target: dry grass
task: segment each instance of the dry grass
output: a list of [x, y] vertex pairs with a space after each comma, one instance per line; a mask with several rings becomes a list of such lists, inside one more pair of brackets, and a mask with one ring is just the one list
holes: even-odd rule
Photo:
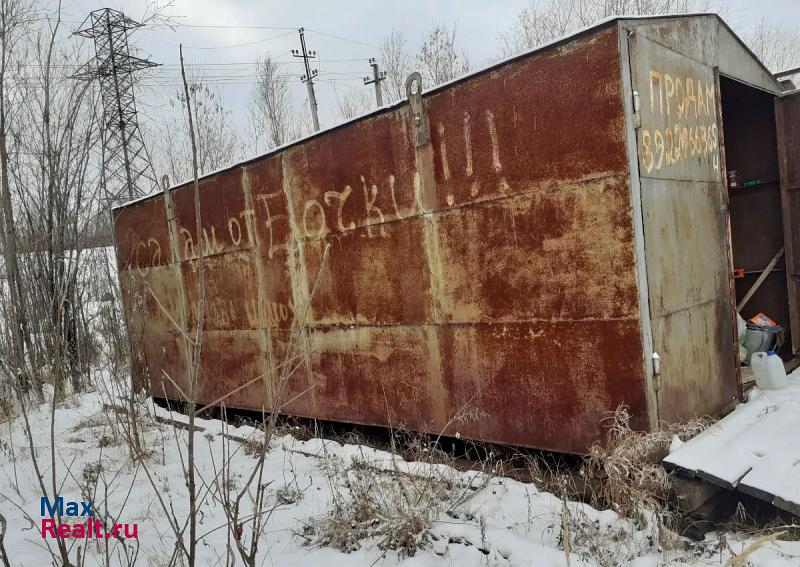
[[[692, 550], [692, 544], [674, 531], [679, 513], [670, 506], [673, 488], [671, 478], [660, 462], [667, 453], [674, 436], [684, 441], [696, 435], [712, 423], [707, 419], [697, 419], [681, 424], [670, 426], [661, 431], [648, 433], [631, 429], [628, 409], [622, 406], [608, 417], [608, 436], [605, 444], [595, 444], [583, 461], [578, 479], [558, 467], [552, 468], [539, 460], [531, 462], [531, 472], [540, 487], [561, 497], [564, 503], [562, 511], [562, 546], [567, 557], [576, 555], [591, 559], [599, 565], [610, 567], [626, 563], [643, 554], [682, 549], [686, 551], [700, 553], [702, 549]], [[606, 524], [597, 521], [584, 504], [566, 500], [576, 495], [596, 509], [610, 509], [633, 523]]]
[[263, 431], [259, 430], [253, 434], [246, 438], [242, 444], [243, 450], [246, 455], [258, 457], [263, 452], [268, 451], [266, 436]]
[[744, 550], [740, 553], [732, 557], [725, 563], [725, 567], [745, 567], [749, 564], [748, 557], [759, 549], [777, 540], [782, 536], [786, 534], [786, 531], [763, 535], [754, 541]]
[[700, 418], [669, 426], [661, 431], [647, 433], [633, 430], [630, 425], [630, 415], [626, 406], [621, 406], [607, 419], [610, 423], [606, 445], [594, 444], [586, 458], [581, 473], [591, 487], [592, 505], [602, 509], [610, 508], [621, 515], [643, 525], [650, 514], [666, 512], [672, 489], [672, 480], [661, 464], [675, 435], [684, 442], [701, 432], [713, 423], [710, 419]]
[[[562, 499], [561, 524], [561, 544], [568, 562], [575, 557], [590, 557], [601, 565], [618, 565], [644, 553], [678, 549], [690, 545], [673, 530], [675, 513], [670, 506], [673, 482], [660, 463], [675, 436], [685, 441], [710, 425], [710, 420], [698, 419], [653, 433], [644, 433], [631, 429], [628, 408], [621, 407], [608, 418], [607, 444], [594, 446], [584, 460], [578, 476], [567, 464], [534, 457], [528, 459], [528, 471], [539, 488], [557, 495]], [[454, 469], [455, 460], [428, 437], [402, 431], [393, 433], [391, 445], [391, 466], [361, 458], [348, 462], [328, 457], [323, 464], [332, 488], [346, 487], [334, 490], [332, 512], [306, 527], [303, 535], [313, 544], [330, 546], [349, 552], [359, 549], [366, 540], [374, 541], [380, 549], [411, 557], [419, 549], [427, 548], [434, 539], [429, 529], [433, 521], [463, 505], [479, 487], [466, 486]], [[568, 500], [577, 496], [599, 509], [610, 509], [632, 522], [607, 525], [597, 521], [584, 504]], [[503, 467], [503, 463], [491, 461], [492, 452], [486, 452], [490, 457], [480, 464], [487, 481]], [[411, 471], [397, 464], [409, 461], [425, 464]]]
[[444, 479], [433, 476], [414, 478], [410, 476], [382, 470], [365, 460], [356, 459], [347, 464], [339, 459], [328, 457], [326, 467], [332, 486], [344, 485], [344, 494], [334, 494], [332, 510], [321, 521], [307, 528], [306, 532], [318, 545], [331, 546], [346, 552], [351, 552], [359, 549], [363, 540], [374, 539], [380, 549], [400, 551], [403, 555], [412, 556], [430, 541], [428, 527], [434, 515], [442, 509], [442, 502], [449, 500], [449, 483]]
[[[468, 480], [452, 467], [452, 459], [426, 436], [404, 432], [399, 436], [393, 434], [392, 451], [388, 460], [385, 453], [376, 453], [381, 457], [357, 457], [346, 462], [340, 458], [326, 455], [322, 467], [334, 492], [331, 511], [319, 520], [305, 527], [303, 536], [316, 545], [331, 546], [346, 552], [358, 551], [365, 540], [374, 541], [380, 550], [398, 552], [402, 556], [414, 556], [418, 550], [429, 547], [435, 539], [430, 530], [432, 523], [441, 516], [454, 514], [454, 510], [462, 508], [492, 478], [487, 475], [477, 475]], [[414, 461], [406, 461], [399, 454], [414, 455]]]

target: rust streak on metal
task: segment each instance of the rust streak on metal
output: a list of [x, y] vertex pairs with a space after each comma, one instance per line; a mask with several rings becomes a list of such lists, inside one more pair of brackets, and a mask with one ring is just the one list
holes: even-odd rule
[[[149, 382], [154, 394], [176, 395], [176, 388], [160, 379], [163, 371], [179, 385], [185, 384], [185, 343], [173, 321], [191, 328], [196, 322], [196, 259], [201, 246], [205, 256], [208, 302], [200, 382], [202, 404], [225, 398], [227, 406], [261, 409], [267, 392], [258, 378], [283, 359], [297, 309], [308, 301], [315, 276], [321, 273], [305, 336], [309, 357], [305, 370], [292, 378], [287, 414], [375, 425], [402, 424], [414, 430], [436, 432], [469, 400], [478, 418], [456, 426], [463, 437], [579, 453], [602, 436], [601, 418], [621, 402], [630, 406], [636, 427], [648, 427], [626, 150], [617, 26], [605, 26], [556, 48], [539, 52], [421, 97], [429, 142], [417, 136], [409, 104], [370, 116], [271, 155], [201, 180], [202, 239], [193, 237], [189, 186], [171, 190], [175, 219], [172, 240], [162, 197], [135, 203], [119, 211], [116, 228], [127, 316], [143, 348], [133, 372]], [[164, 308], [138, 304], [138, 294], [148, 285]]]

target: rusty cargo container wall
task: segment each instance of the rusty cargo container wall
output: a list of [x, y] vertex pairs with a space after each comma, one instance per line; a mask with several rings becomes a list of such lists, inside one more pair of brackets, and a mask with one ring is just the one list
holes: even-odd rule
[[[736, 369], [727, 220], [720, 212], [727, 197], [716, 78], [719, 71], [776, 95], [778, 86], [716, 16], [613, 20], [422, 94], [409, 82], [409, 99], [201, 179], [202, 242], [196, 242], [191, 183], [115, 209], [115, 229], [120, 276], [132, 342], [140, 345], [132, 370], [156, 396], [178, 399], [185, 390], [190, 353], [186, 336], [197, 322], [197, 257], [204, 254], [207, 302], [200, 373], [200, 402], [252, 409], [268, 405], [262, 378], [283, 361], [295, 322], [307, 312], [302, 338], [309, 359], [292, 378], [286, 414], [372, 425], [402, 424], [413, 430], [438, 433], [465, 406], [474, 417], [445, 432], [467, 438], [578, 453], [603, 436], [602, 419], [621, 404], [629, 406], [635, 427], [654, 429], [659, 421], [719, 411], [736, 395]], [[655, 78], [691, 78], [694, 102], [678, 115], [674, 90], [656, 86]], [[662, 374], [653, 376], [652, 353], [662, 357]], [[666, 159], [663, 143], [668, 131], [677, 136]], [[706, 140], [684, 146], [682, 131]]]

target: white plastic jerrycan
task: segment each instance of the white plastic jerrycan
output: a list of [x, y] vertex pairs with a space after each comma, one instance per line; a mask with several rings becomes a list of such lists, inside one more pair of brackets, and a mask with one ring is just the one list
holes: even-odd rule
[[756, 383], [759, 389], [766, 390], [775, 390], [784, 388], [787, 383], [787, 378], [784, 367], [783, 362], [779, 356], [772, 351], [767, 352], [756, 352], [751, 355], [751, 363]]

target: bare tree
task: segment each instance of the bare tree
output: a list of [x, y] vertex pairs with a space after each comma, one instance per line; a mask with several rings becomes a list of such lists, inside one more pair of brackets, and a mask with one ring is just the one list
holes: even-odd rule
[[532, 48], [581, 28], [589, 26], [605, 18], [615, 15], [660, 15], [672, 13], [705, 12], [716, 6], [713, 0], [548, 0], [545, 2], [533, 3], [519, 13], [517, 21], [510, 31], [500, 36], [502, 56], [507, 57]]
[[[198, 172], [202, 175], [221, 168], [242, 158], [244, 147], [232, 120], [232, 114], [223, 104], [220, 92], [206, 83], [202, 70], [195, 68], [190, 70], [194, 76], [189, 83], [197, 149]], [[161, 151], [156, 152], [157, 170], [168, 172], [173, 182], [185, 181], [192, 177], [192, 161], [190, 139], [186, 120], [177, 113], [169, 116], [164, 125], [158, 128]], [[170, 109], [185, 109], [187, 102], [184, 92], [177, 92], [170, 100]]]
[[406, 96], [405, 87], [406, 78], [411, 71], [411, 60], [407, 48], [407, 42], [403, 32], [394, 29], [380, 41], [379, 59], [386, 74], [387, 87], [389, 96], [395, 100], [402, 99]]
[[[505, 57], [530, 49], [581, 28], [589, 26], [605, 18], [615, 15], [661, 15], [665, 14], [715, 11], [724, 13], [727, 6], [715, 0], [549, 0], [543, 3], [533, 3], [518, 14], [517, 21], [509, 31], [501, 36], [501, 53]], [[800, 29], [790, 27], [763, 17], [755, 28], [741, 34], [743, 39], [768, 68], [775, 72], [800, 65]]]
[[[40, 393], [45, 379], [53, 384], [49, 423], [49, 456], [40, 462], [35, 448], [42, 440], [34, 439], [28, 418], [29, 400], [20, 383], [15, 381], [17, 400], [23, 416], [28, 443], [37, 483], [43, 496], [54, 499], [58, 493], [60, 477], [63, 473], [57, 453], [55, 416], [56, 407], [69, 387], [76, 392], [87, 382], [86, 352], [82, 350], [81, 343], [86, 334], [78, 274], [81, 260], [81, 236], [96, 217], [100, 175], [92, 164], [100, 129], [99, 97], [93, 95], [89, 84], [63, 80], [61, 69], [75, 68], [84, 57], [73, 44], [62, 39], [60, 5], [52, 17], [28, 17], [25, 21], [30, 33], [26, 35], [24, 61], [30, 69], [21, 81], [15, 81], [18, 92], [13, 114], [3, 116], [3, 183], [5, 235], [11, 222], [18, 232], [10, 242], [25, 249], [18, 262], [19, 291], [14, 309], [27, 314], [31, 328], [26, 364], [29, 369], [24, 383], [33, 382]], [[69, 545], [58, 537], [55, 551], [46, 543], [54, 564], [71, 565]], [[13, 372], [5, 357], [0, 352], [0, 374], [7, 376]], [[5, 16], [9, 16], [10, 1], [2, 4]], [[12, 151], [8, 152], [7, 137], [14, 139]], [[3, 86], [8, 84], [4, 67]], [[3, 107], [8, 99], [3, 91]]]
[[257, 142], [264, 140], [268, 148], [279, 147], [291, 139], [299, 136], [299, 132], [293, 120], [293, 110], [286, 76], [281, 72], [278, 64], [268, 55], [257, 62], [256, 84], [253, 90], [252, 113], [254, 126], [257, 130], [256, 134]]
[[[3, 249], [6, 276], [8, 281], [9, 299], [10, 332], [13, 351], [13, 362], [18, 368], [19, 375], [23, 376], [27, 373], [21, 368], [25, 366], [25, 346], [29, 338], [21, 287], [15, 214], [12, 200], [9, 170], [10, 164], [8, 149], [8, 141], [10, 104], [7, 75], [17, 43], [22, 39], [26, 20], [32, 16], [31, 7], [18, 0], [0, 0], [0, 228], [0, 243]], [[41, 389], [37, 392], [41, 398]]]
[[[197, 535], [196, 530], [198, 510], [196, 481], [195, 476], [195, 415], [205, 310], [205, 276], [203, 247], [199, 245], [198, 260], [198, 313], [193, 346], [191, 369], [189, 379], [189, 431], [187, 451], [186, 477], [189, 494], [189, 535], [188, 562], [190, 567], [194, 567], [196, 560], [196, 553]], [[183, 83], [191, 145], [196, 241], [202, 242], [202, 226], [199, 191], [198, 152], [192, 110], [191, 93], [186, 77], [183, 54], [181, 45], [180, 52], [181, 75]]]
[[455, 22], [449, 29], [444, 23], [439, 23], [429, 31], [416, 55], [417, 64], [421, 67], [421, 72], [436, 85], [444, 83], [470, 71], [471, 66], [468, 54], [464, 51], [459, 52], [455, 45], [457, 26]]
[[786, 70], [800, 66], [800, 27], [791, 28], [777, 22], [762, 18], [756, 28], [742, 36], [744, 40], [756, 55], [771, 71], [776, 72]]
[[[95, 225], [99, 211], [98, 203], [99, 171], [96, 156], [100, 127], [99, 99], [88, 85], [64, 79], [63, 70], [76, 67], [83, 56], [74, 43], [64, 39], [58, 12], [51, 18], [42, 16], [42, 12], [20, 15], [16, 21], [23, 28], [15, 30], [9, 27], [22, 3], [5, 0], [0, 5], [4, 30], [1, 90], [2, 109], [0, 155], [2, 162], [3, 248], [9, 284], [9, 301], [3, 301], [3, 312], [12, 321], [10, 359], [25, 390], [30, 384], [41, 400], [45, 381], [53, 383], [57, 399], [71, 386], [72, 391], [80, 390], [88, 375], [90, 339], [83, 321], [82, 292], [78, 278], [82, 260], [81, 246], [88, 230]], [[14, 47], [20, 51], [12, 73], [8, 75]]]
[[24, 104], [20, 106], [13, 128], [17, 146], [13, 164], [9, 171], [21, 214], [17, 224], [27, 252], [20, 267], [24, 285], [24, 300], [32, 328], [32, 361], [38, 369], [48, 369], [58, 397], [65, 392], [67, 378], [74, 392], [80, 389], [88, 368], [87, 352], [83, 348], [89, 339], [81, 324], [82, 308], [78, 278], [83, 259], [83, 242], [86, 234], [94, 228], [102, 211], [99, 200], [100, 174], [98, 161], [101, 126], [100, 98], [87, 82], [62, 80], [62, 69], [75, 67], [84, 56], [73, 41], [61, 38], [60, 20], [56, 18], [45, 32], [33, 34], [28, 57], [33, 64], [30, 79], [24, 83]]
[[342, 121], [345, 121], [365, 113], [371, 109], [371, 100], [367, 93], [362, 90], [353, 89], [349, 89], [345, 92], [335, 91], [337, 106], [337, 114]]

